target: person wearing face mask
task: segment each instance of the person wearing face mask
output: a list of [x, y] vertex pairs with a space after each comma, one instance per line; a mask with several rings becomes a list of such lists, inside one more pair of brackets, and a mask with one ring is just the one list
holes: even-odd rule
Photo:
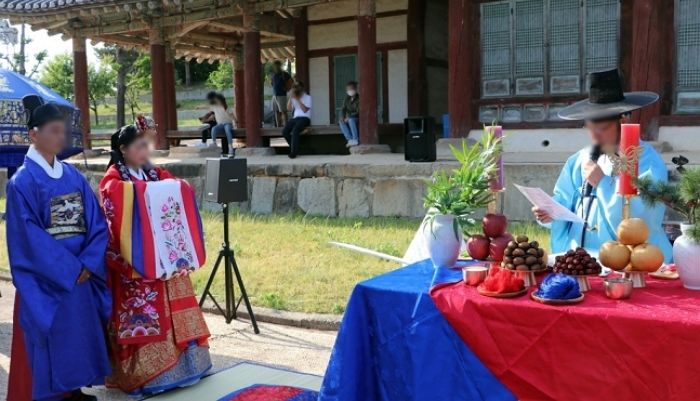
[[341, 118], [339, 125], [342, 132], [347, 141], [347, 148], [359, 145], [359, 134], [358, 130], [359, 114], [359, 95], [357, 91], [357, 82], [351, 81], [346, 84], [346, 95], [343, 106]]
[[28, 119], [29, 136], [32, 142], [24, 162], [8, 183], [6, 220], [9, 263], [16, 292], [15, 314], [8, 386], [8, 400], [60, 401], [97, 400], [94, 396], [82, 394], [81, 387], [103, 384], [110, 371], [110, 366], [104, 331], [111, 307], [104, 256], [108, 240], [107, 226], [99, 202], [84, 176], [74, 167], [56, 158], [66, 145], [66, 117], [54, 103], [44, 103], [38, 96], [27, 96], [23, 100]]
[[296, 158], [299, 152], [299, 137], [302, 131], [310, 125], [311, 110], [312, 104], [312, 97], [306, 93], [303, 82], [297, 82], [292, 89], [290, 98], [288, 102], [288, 108], [293, 109], [293, 118], [286, 123], [282, 131], [282, 135], [290, 146], [289, 158]]
[[[623, 197], [617, 195], [618, 178], [614, 173], [611, 159], [604, 151], [608, 149], [617, 149], [620, 138], [621, 124], [625, 122], [627, 114], [657, 101], [658, 95], [651, 92], [635, 92], [623, 93], [618, 70], [591, 73], [589, 98], [562, 109], [559, 113], [560, 118], [571, 120], [583, 120], [591, 140], [591, 146], [581, 150], [568, 159], [557, 181], [553, 196], [555, 200], [584, 219], [585, 223], [576, 223], [553, 220], [546, 212], [535, 207], [533, 212], [537, 221], [551, 229], [551, 249], [553, 253], [560, 253], [583, 245], [587, 249], [597, 251], [604, 242], [616, 239], [616, 230], [622, 219]], [[669, 263], [672, 253], [671, 245], [662, 227], [666, 207], [658, 204], [653, 207], [646, 206], [638, 196], [632, 201], [631, 216], [643, 219], [649, 227], [651, 234], [648, 242], [660, 247]], [[647, 176], [660, 182], [668, 181], [668, 171], [662, 158], [649, 143], [642, 141], [640, 145], [642, 150], [639, 160], [639, 177]]]

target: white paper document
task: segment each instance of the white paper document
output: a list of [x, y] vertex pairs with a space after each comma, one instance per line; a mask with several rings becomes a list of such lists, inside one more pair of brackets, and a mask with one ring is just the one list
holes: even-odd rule
[[557, 202], [548, 194], [540, 188], [526, 187], [515, 184], [513, 185], [536, 207], [548, 213], [553, 220], [564, 221], [569, 221], [579, 223], [584, 223], [583, 219]]

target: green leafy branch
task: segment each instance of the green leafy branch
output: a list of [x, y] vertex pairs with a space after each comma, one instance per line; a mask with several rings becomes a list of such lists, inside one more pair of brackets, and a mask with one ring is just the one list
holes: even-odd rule
[[477, 223], [473, 216], [478, 209], [485, 209], [494, 198], [489, 184], [497, 172], [497, 161], [502, 152], [502, 140], [494, 136], [491, 130], [484, 126], [484, 133], [476, 144], [469, 146], [463, 141], [461, 147], [450, 146], [451, 152], [459, 163], [459, 167], [451, 171], [436, 171], [428, 182], [427, 189], [424, 199], [424, 205], [428, 210], [431, 228], [436, 215], [455, 215], [455, 234], [458, 238], [459, 229], [467, 233], [475, 227]]

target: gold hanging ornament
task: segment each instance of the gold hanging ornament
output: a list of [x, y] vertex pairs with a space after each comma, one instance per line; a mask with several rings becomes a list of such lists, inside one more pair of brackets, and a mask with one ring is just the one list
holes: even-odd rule
[[613, 145], [610, 145], [603, 148], [603, 151], [612, 163], [612, 174], [617, 175], [625, 173], [631, 176], [636, 176], [637, 174], [636, 168], [643, 152], [643, 148], [640, 146], [633, 146], [628, 148], [626, 152], [619, 152], [622, 154], [618, 154], [617, 147]]

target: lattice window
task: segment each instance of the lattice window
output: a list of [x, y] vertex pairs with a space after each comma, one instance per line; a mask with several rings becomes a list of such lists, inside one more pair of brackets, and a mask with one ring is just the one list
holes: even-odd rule
[[545, 32], [544, 19], [544, 2], [540, 0], [516, 0], [514, 6], [514, 73], [516, 81], [515, 94], [520, 95], [536, 95], [544, 93], [544, 79], [545, 59], [544, 36]]
[[[619, 45], [619, 0], [509, 0], [481, 3], [482, 97], [491, 97], [572, 94], [585, 92], [587, 87], [586, 78], [588, 73], [616, 67], [618, 63]], [[700, 0], [677, 0], [696, 2]]]
[[483, 92], [485, 96], [496, 96], [509, 95], [512, 75], [511, 67], [512, 63], [511, 15], [510, 11], [511, 7], [510, 1], [487, 3], [482, 5], [481, 33], [482, 45], [482, 74]]
[[585, 15], [586, 71], [587, 73], [611, 69], [617, 67], [619, 48], [618, 43], [619, 21], [619, 5], [618, 0], [586, 0]]
[[676, 87], [677, 93], [676, 112], [700, 113], [700, 0], [677, 0], [676, 5], [676, 51], [677, 55], [676, 70]]
[[550, 92], [553, 94], [578, 93], [581, 89], [580, 79], [581, 75], [581, 35], [580, 31], [581, 21], [581, 8], [579, 0], [560, 0], [551, 2], [549, 9], [549, 52]]

